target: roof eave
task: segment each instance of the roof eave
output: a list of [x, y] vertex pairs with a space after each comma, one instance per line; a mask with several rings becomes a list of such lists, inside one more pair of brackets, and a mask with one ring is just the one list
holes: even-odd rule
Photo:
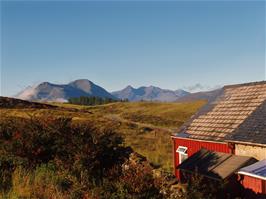
[[[200, 174], [199, 172], [199, 175], [206, 177], [210, 179], [212, 179], [220, 182], [225, 180], [229, 178], [228, 177], [224, 178], [218, 178], [212, 177], [206, 174]], [[197, 171], [193, 171], [184, 169], [178, 169], [192, 174], [195, 174], [196, 172]]]
[[250, 145], [257, 146], [266, 147], [266, 144], [259, 143], [249, 142], [234, 140], [224, 140], [225, 142], [237, 144]]
[[266, 177], [261, 176], [254, 174], [242, 171], [238, 171], [240, 172], [236, 172], [239, 174], [248, 176], [256, 178], [263, 180], [266, 180]]
[[198, 139], [186, 137], [180, 137], [176, 135], [171, 135], [172, 140], [174, 138], [183, 139], [196, 141], [205, 142], [217, 143], [222, 144], [226, 144], [228, 143], [223, 140], [209, 140], [205, 139], [207, 140], [203, 139]]

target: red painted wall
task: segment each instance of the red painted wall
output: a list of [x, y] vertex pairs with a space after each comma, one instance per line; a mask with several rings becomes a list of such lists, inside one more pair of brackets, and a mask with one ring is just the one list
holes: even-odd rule
[[229, 147], [227, 143], [219, 143], [203, 141], [194, 140], [181, 138], [173, 137], [173, 141], [174, 151], [173, 149], [174, 157], [174, 172], [177, 178], [180, 179], [180, 172], [176, 168], [179, 164], [179, 155], [176, 151], [178, 147], [179, 146], [183, 146], [189, 148], [187, 149], [188, 157], [189, 157], [195, 153], [202, 148], [219, 152], [229, 153], [233, 153], [233, 152]]
[[266, 194], [266, 181], [261, 179], [256, 178], [249, 176], [244, 175], [242, 180], [241, 183], [244, 187], [248, 189], [252, 189], [254, 192], [259, 193]]
[[266, 180], [262, 181], [262, 193], [265, 194], [266, 194], [266, 181], [264, 181]]

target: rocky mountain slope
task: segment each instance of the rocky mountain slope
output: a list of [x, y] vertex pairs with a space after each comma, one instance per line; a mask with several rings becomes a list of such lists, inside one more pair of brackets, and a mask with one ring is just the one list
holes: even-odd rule
[[20, 99], [34, 101], [34, 100], [39, 101], [66, 101], [70, 98], [72, 97], [89, 96], [95, 96], [104, 98], [108, 98], [117, 99], [113, 95], [108, 92], [103, 88], [86, 79], [81, 79], [68, 83], [70, 84], [53, 84], [48, 82], [44, 82], [36, 86], [27, 88], [15, 96], [15, 97]]

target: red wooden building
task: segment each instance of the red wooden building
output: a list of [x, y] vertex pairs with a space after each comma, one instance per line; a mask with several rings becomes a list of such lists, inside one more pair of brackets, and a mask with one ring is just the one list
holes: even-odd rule
[[245, 186], [244, 187], [251, 189], [255, 192], [258, 193], [262, 193], [266, 194], [266, 159], [263, 160], [256, 163], [246, 167], [242, 168], [238, 171], [238, 173], [240, 176], [241, 183]]
[[[254, 163], [254, 161], [241, 162], [244, 156], [255, 159], [258, 161], [266, 159], [266, 81], [227, 86], [223, 87], [220, 92], [216, 97], [216, 99], [210, 102], [191, 118], [180, 130], [180, 132], [172, 136], [173, 143], [174, 171], [177, 178], [182, 180], [182, 172], [193, 169], [190, 164], [199, 164], [191, 160], [192, 155], [203, 149], [219, 153], [232, 154], [237, 161], [234, 162], [237, 166], [231, 169], [229, 177], [233, 175], [238, 175], [239, 179], [243, 186], [253, 190], [254, 192], [266, 194], [265, 186], [266, 182], [264, 177], [255, 177], [246, 173], [240, 172], [242, 168]], [[229, 168], [225, 163], [218, 166], [228, 172]], [[266, 171], [266, 162], [262, 161], [261, 164]], [[226, 155], [221, 156], [226, 157]]]

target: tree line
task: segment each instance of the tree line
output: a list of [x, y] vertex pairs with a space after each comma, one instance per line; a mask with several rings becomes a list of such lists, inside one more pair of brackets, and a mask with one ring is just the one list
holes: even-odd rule
[[128, 102], [128, 99], [118, 99], [108, 98], [104, 98], [96, 96], [82, 96], [78, 97], [74, 97], [69, 99], [68, 101], [70, 104], [85, 105], [90, 105], [88, 106], [95, 105], [99, 105], [111, 103], [118, 102]]

